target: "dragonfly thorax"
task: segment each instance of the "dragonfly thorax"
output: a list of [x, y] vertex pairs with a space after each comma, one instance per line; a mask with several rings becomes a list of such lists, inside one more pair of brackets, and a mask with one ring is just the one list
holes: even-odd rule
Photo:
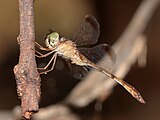
[[53, 33], [49, 34], [45, 40], [45, 43], [48, 48], [55, 48], [59, 42], [60, 40], [59, 34], [56, 32], [51, 32]]

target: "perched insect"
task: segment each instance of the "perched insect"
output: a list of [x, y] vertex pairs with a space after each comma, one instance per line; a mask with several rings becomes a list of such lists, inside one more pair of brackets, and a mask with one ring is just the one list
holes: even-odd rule
[[[46, 57], [52, 54], [53, 55], [51, 59], [48, 63], [44, 68], [36, 68], [39, 70], [43, 70], [43, 72], [38, 73], [43, 74], [49, 72], [53, 70], [56, 62], [57, 55], [58, 55], [62, 57], [66, 60], [68, 61], [68, 65], [70, 66], [73, 76], [80, 79], [84, 77], [88, 71], [89, 68], [93, 68], [103, 73], [120, 84], [121, 85], [135, 98], [141, 103], [145, 103], [145, 102], [139, 92], [133, 87], [121, 79], [112, 74], [109, 70], [112, 66], [115, 60], [114, 57], [115, 56], [113, 50], [106, 44], [101, 44], [96, 46], [92, 48], [80, 48], [80, 46], [92, 45], [96, 43], [98, 39], [100, 32], [99, 28], [99, 24], [96, 19], [92, 16], [90, 15], [86, 15], [82, 21], [81, 25], [78, 28], [74, 35], [72, 40], [68, 39], [64, 37], [60, 37], [58, 33], [57, 32], [53, 32], [46, 37], [45, 42], [46, 47], [45, 48], [43, 47], [39, 44], [37, 42], [35, 43], [38, 48], [45, 51], [49, 51], [45, 54], [39, 53], [41, 52], [35, 51], [40, 55], [35, 55], [40, 58]], [[108, 64], [101, 65], [101, 66], [96, 64], [101, 58], [104, 54], [108, 54], [108, 58], [107, 60]], [[52, 66], [50, 70], [47, 69], [51, 64], [52, 62]]]

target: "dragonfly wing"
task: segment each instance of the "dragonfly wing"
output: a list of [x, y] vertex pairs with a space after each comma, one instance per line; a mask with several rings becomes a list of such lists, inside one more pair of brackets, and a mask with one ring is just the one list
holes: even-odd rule
[[96, 19], [96, 18], [90, 15], [86, 15], [83, 19], [81, 24], [78, 28], [73, 36], [73, 39], [72, 39], [74, 43], [78, 46], [87, 45], [89, 45], [97, 43], [98, 38], [100, 33], [100, 29], [99, 24]]
[[78, 66], [74, 64], [70, 63], [72, 62], [67, 62], [68, 67], [70, 71], [70, 73], [73, 77], [77, 79], [81, 79], [85, 77], [89, 71], [89, 68], [85, 66]]
[[[101, 59], [102, 63], [101, 61], [102, 64], [100, 64], [100, 68], [101, 67], [107, 70], [111, 70], [111, 69], [115, 63], [116, 59], [116, 56], [114, 51], [109, 45], [105, 44], [102, 44], [98, 45], [92, 48], [78, 48], [78, 49], [80, 52], [82, 54], [88, 59], [94, 63], [97, 64]], [[107, 56], [106, 59], [102, 61], [102, 59], [104, 56], [105, 55]]]

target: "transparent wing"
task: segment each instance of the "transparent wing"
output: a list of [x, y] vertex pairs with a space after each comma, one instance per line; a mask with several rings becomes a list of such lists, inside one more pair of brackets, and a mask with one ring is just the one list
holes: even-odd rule
[[99, 24], [96, 19], [96, 18], [90, 15], [86, 15], [83, 19], [81, 25], [79, 26], [72, 39], [74, 43], [78, 46], [87, 45], [95, 44], [97, 42], [100, 32]]
[[103, 58], [105, 54], [107, 56], [105, 60], [101, 61], [102, 64], [100, 64], [100, 68], [101, 67], [109, 71], [110, 71], [114, 64], [116, 60], [116, 56], [114, 51], [113, 50], [109, 45], [105, 44], [102, 44], [98, 45], [92, 48], [78, 48], [81, 54], [82, 54], [91, 61], [96, 64], [101, 60], [102, 60], [102, 56]]

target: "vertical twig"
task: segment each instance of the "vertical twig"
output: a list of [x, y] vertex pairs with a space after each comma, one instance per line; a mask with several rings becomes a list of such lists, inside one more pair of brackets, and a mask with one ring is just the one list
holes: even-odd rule
[[21, 99], [22, 115], [24, 117], [27, 119], [30, 119], [31, 114], [38, 111], [39, 107], [38, 104], [40, 96], [40, 78], [38, 73], [36, 69], [35, 52], [34, 42], [35, 40], [34, 21], [33, 0], [19, 0], [20, 21], [20, 33], [18, 39], [17, 37], [18, 42], [20, 45], [20, 51], [19, 62], [14, 68], [14, 72], [16, 80], [17, 86], [17, 92]]

